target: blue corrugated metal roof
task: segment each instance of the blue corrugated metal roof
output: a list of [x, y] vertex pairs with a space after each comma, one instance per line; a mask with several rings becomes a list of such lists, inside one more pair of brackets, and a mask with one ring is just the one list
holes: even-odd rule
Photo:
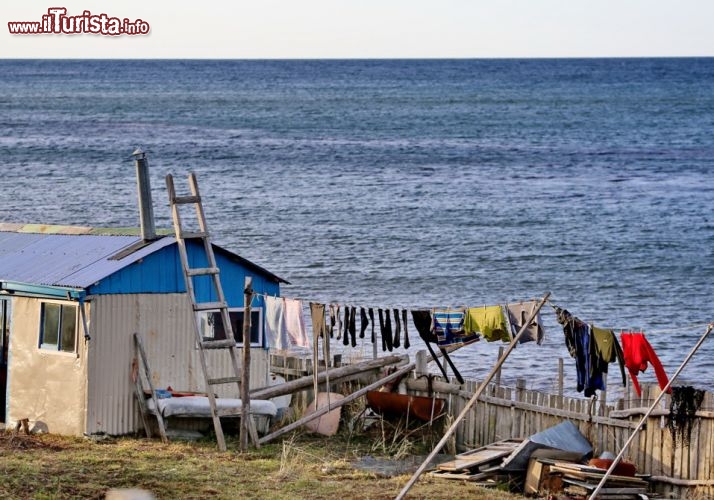
[[[64, 228], [60, 231], [55, 226], [52, 232], [33, 233], [27, 232], [27, 228], [10, 228], [0, 226], [0, 280], [41, 285], [80, 288], [86, 288], [149, 255], [165, 247], [175, 244], [175, 238], [168, 236], [162, 237], [134, 251], [126, 251], [143, 240], [138, 236], [124, 234], [112, 235], [89, 228]], [[217, 251], [224, 252], [246, 266], [276, 282], [286, 282], [283, 279], [227, 250], [217, 247]], [[115, 258], [119, 254], [121, 259]]]
[[74, 235], [64, 234], [46, 234], [0, 232], [0, 279], [4, 280], [44, 285], [85, 288], [145, 256], [174, 242], [173, 238], [164, 237], [119, 260], [109, 259], [122, 250], [141, 241], [141, 238], [134, 236], [102, 236], [87, 234]]

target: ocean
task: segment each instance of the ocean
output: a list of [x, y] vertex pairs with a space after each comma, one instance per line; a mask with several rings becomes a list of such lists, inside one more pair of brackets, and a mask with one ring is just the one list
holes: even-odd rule
[[[585, 321], [613, 330], [643, 330], [671, 376], [714, 317], [714, 58], [673, 59], [391, 60], [0, 60], [0, 157], [1, 221], [96, 226], [138, 226], [133, 149], [148, 151], [157, 226], [171, 228], [164, 177], [171, 172], [182, 187], [189, 171], [197, 173], [213, 240], [288, 280], [281, 294], [306, 300], [392, 308], [489, 305], [538, 298], [551, 291], [551, 301]], [[566, 390], [575, 388], [575, 367], [549, 304], [542, 311], [547, 334], [543, 345], [519, 345], [503, 367], [504, 384], [524, 376], [529, 388], [553, 389], [558, 357], [565, 358]], [[482, 378], [495, 363], [499, 344], [480, 342], [452, 354], [463, 375]], [[676, 383], [714, 390], [714, 338], [707, 339]], [[423, 344], [411, 327], [412, 354]], [[655, 382], [652, 367], [639, 377], [641, 382]], [[612, 391], [619, 385], [614, 365], [609, 371]], [[371, 354], [371, 344], [362, 344], [356, 351]]]

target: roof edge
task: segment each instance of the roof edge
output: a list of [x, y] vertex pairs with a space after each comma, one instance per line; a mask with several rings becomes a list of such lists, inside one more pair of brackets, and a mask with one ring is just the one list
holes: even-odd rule
[[[126, 236], [141, 236], [141, 229], [132, 227], [114, 228], [102, 228], [83, 226], [75, 226], [46, 224], [24, 223], [8, 223], [0, 222], [0, 231], [5, 232], [47, 234], [76, 235]], [[167, 236], [173, 234], [173, 230], [163, 229], [156, 230], [158, 236]]]

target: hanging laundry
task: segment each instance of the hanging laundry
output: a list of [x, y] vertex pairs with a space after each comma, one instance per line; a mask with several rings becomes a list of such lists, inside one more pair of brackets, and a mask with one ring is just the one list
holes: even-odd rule
[[349, 329], [351, 344], [353, 348], [357, 346], [356, 337], [356, 307], [352, 306], [350, 310], [350, 316]]
[[487, 341], [491, 342], [499, 340], [506, 342], [510, 342], [511, 338], [501, 306], [480, 306], [466, 309], [464, 324], [464, 330], [466, 334], [480, 333]]
[[360, 307], [360, 333], [359, 337], [364, 339], [365, 335], [365, 332], [368, 326], [369, 322], [368, 317], [367, 319], [367, 314], [364, 307]]
[[[514, 337], [531, 316], [537, 305], [537, 301], [530, 301], [513, 304], [507, 304], [506, 307], [508, 318], [512, 328], [511, 332]], [[531, 341], [536, 341], [540, 346], [544, 336], [544, 331], [542, 327], [540, 312], [539, 311], [528, 325], [518, 343], [523, 343]]]
[[434, 309], [432, 316], [433, 322], [433, 330], [437, 337], [437, 344], [442, 348], [454, 348], [453, 349], [467, 345], [480, 340], [480, 335], [474, 332], [468, 333], [464, 331], [464, 326], [465, 308], [447, 308], [445, 309]]
[[302, 301], [295, 299], [289, 299], [285, 298], [285, 327], [291, 343], [296, 346], [309, 348], [310, 344], [307, 336], [303, 313], [302, 306]]
[[336, 331], [336, 340], [340, 340], [342, 337], [342, 322], [340, 316], [340, 306], [339, 304], [335, 304], [335, 317], [336, 323], [335, 327]]
[[400, 347], [401, 341], [400, 339], [401, 335], [401, 327], [399, 314], [399, 310], [395, 308], [393, 311], [395, 323], [395, 330], [393, 338], [393, 347], [396, 348]]
[[412, 310], [411, 313], [413, 322], [417, 330], [419, 335], [425, 343], [438, 343], [437, 335], [433, 332], [433, 322], [430, 310]]
[[387, 349], [386, 337], [385, 333], [386, 327], [385, 329], [384, 313], [383, 309], [379, 308], [378, 310], [378, 314], [380, 327], [380, 331], [382, 342], [382, 350], [384, 353]]
[[[565, 343], [571, 357], [576, 358], [576, 351], [575, 340], [573, 332], [575, 325], [576, 318], [575, 318], [566, 310], [554, 306], [558, 323], [562, 325], [564, 335]], [[581, 322], [577, 320], [579, 324]]]
[[393, 335], [392, 331], [391, 318], [389, 309], [385, 309], [385, 328], [383, 334], [386, 342], [387, 350], [392, 353], [393, 350]]
[[334, 338], [334, 330], [336, 322], [336, 313], [335, 308], [337, 307], [333, 304], [329, 304], [329, 311], [330, 325], [328, 329], [330, 338]]
[[[311, 302], [309, 305], [311, 314], [313, 337], [313, 359], [312, 357], [313, 366], [317, 368], [319, 365], [319, 341], [320, 337], [324, 337], [322, 342], [329, 342], [329, 338], [325, 334], [325, 305]], [[318, 369], [313, 369], [313, 388], [314, 394], [318, 394]]]
[[373, 308], [369, 308], [368, 311], [369, 320], [371, 324], [371, 342], [373, 345], [376, 341], [375, 330], [375, 324], [374, 313]]
[[350, 341], [349, 336], [350, 312], [350, 307], [345, 304], [344, 309], [343, 341], [343, 345], [345, 346], [349, 345]]
[[[664, 389], [668, 382], [668, 378], [662, 365], [654, 350], [645, 337], [644, 333], [640, 332], [622, 332], [621, 337], [624, 362], [630, 374], [634, 388], [638, 396], [641, 396], [641, 391], [637, 376], [640, 372], [644, 372], [648, 366], [648, 362], [652, 364], [660, 388]], [[671, 393], [671, 389], [667, 393]]]
[[290, 347], [290, 342], [285, 325], [285, 307], [284, 299], [280, 297], [265, 296], [265, 333], [268, 344], [268, 346], [276, 349], [285, 350]]
[[[412, 310], [412, 319], [419, 335], [426, 345], [434, 361], [442, 373], [445, 379], [449, 379], [445, 367], [439, 360], [430, 344], [438, 344], [438, 337], [434, 330], [434, 320], [431, 311], [427, 310]], [[455, 376], [460, 384], [464, 384], [464, 380], [451, 359], [446, 348], [440, 347], [438, 348], [453, 371]]]
[[570, 314], [567, 310], [556, 308], [555, 307], [558, 321], [563, 327], [566, 344], [571, 355], [576, 361], [576, 374], [577, 383], [576, 388], [578, 392], [584, 392], [585, 397], [590, 397], [595, 394], [595, 390], [605, 390], [605, 385], [602, 372], [591, 370], [592, 361], [591, 352], [591, 344], [595, 345], [592, 339], [591, 327]]
[[591, 357], [590, 371], [591, 377], [598, 373], [608, 373], [608, 364], [617, 361], [619, 365], [621, 373], [623, 386], [626, 386], [626, 381], [624, 359], [624, 355], [617, 339], [612, 330], [599, 328], [591, 325], [592, 338], [593, 342], [590, 349]]
[[410, 342], [408, 337], [407, 320], [407, 310], [403, 308], [402, 313], [402, 322], [404, 330], [404, 348], [408, 350], [410, 346]]
[[326, 332], [325, 313], [325, 305], [323, 304], [310, 302], [311, 321], [312, 319], [313, 337], [315, 338], [320, 337], [324, 337]]

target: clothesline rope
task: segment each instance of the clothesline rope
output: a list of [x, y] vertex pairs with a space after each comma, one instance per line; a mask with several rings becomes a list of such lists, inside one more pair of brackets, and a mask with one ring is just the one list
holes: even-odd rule
[[[698, 323], [674, 327], [671, 327], [659, 329], [645, 329], [641, 327], [635, 327], [631, 326], [623, 327], [608, 327], [606, 328], [615, 332], [639, 332], [656, 335], [676, 333], [687, 330], [706, 327], [711, 323], [707, 322]], [[549, 300], [548, 303], [553, 309], [559, 308], [564, 310], [567, 309], [562, 307]], [[583, 321], [586, 323], [593, 323], [589, 321]]]
[[471, 306], [462, 305], [456, 306], [451, 305], [447, 306], [442, 305], [434, 306], [416, 306], [394, 305], [367, 305], [356, 303], [349, 301], [334, 301], [312, 300], [296, 297], [290, 297], [253, 291], [253, 298], [258, 296], [263, 297], [292, 299], [300, 301], [304, 304], [314, 303], [339, 305], [342, 307], [352, 307], [377, 310], [377, 309], [422, 310], [431, 310], [437, 308], [444, 308], [456, 309], [463, 308], [488, 307], [491, 305], [500, 305], [498, 306], [526, 303], [539, 300], [536, 298], [524, 299], [518, 300], [506, 301], [496, 304], [479, 303]]

